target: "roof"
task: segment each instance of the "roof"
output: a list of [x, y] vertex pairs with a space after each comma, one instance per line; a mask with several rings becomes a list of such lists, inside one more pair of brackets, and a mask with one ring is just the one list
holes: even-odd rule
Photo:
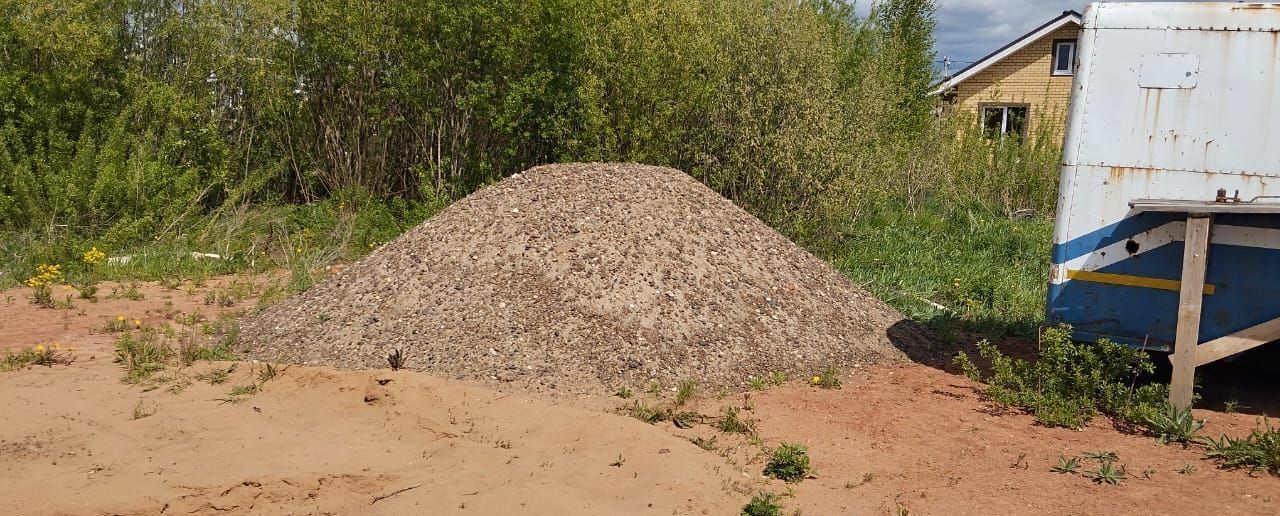
[[1081, 14], [1073, 10], [1067, 10], [1057, 17], [1047, 22], [964, 68], [955, 74], [937, 84], [931, 93], [936, 95], [968, 79], [1034, 42], [1069, 24], [1082, 25]]

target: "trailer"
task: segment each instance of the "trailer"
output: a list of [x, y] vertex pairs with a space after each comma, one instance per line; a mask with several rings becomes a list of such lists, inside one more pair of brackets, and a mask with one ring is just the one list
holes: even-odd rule
[[1080, 340], [1108, 339], [1149, 350], [1171, 352], [1170, 402], [1179, 407], [1191, 406], [1194, 368], [1280, 339], [1280, 4], [1234, 3], [1093, 3], [1084, 12], [1064, 148], [1046, 313], [1048, 322], [1070, 324]]

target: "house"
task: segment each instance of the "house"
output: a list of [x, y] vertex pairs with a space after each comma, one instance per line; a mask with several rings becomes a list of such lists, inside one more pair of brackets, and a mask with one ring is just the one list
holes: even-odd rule
[[1081, 15], [1073, 10], [1065, 12], [941, 81], [932, 92], [942, 100], [942, 111], [961, 110], [972, 114], [980, 125], [992, 135], [1017, 135], [1024, 138], [1041, 134], [1059, 140], [1064, 134], [1075, 64], [1076, 41], [1081, 27]]

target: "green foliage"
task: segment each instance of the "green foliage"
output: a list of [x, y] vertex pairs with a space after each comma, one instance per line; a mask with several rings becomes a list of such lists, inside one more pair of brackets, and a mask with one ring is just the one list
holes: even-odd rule
[[630, 405], [623, 408], [622, 411], [625, 414], [647, 423], [652, 424], [671, 418], [672, 414], [671, 410], [655, 405], [651, 405], [641, 400], [636, 400]]
[[742, 508], [741, 516], [783, 516], [782, 507], [776, 494], [764, 492], [760, 492], [753, 496], [749, 503]]
[[123, 334], [115, 343], [115, 362], [120, 364], [126, 371], [125, 381], [129, 383], [136, 383], [147, 380], [155, 373], [165, 368], [168, 362], [175, 354], [173, 349], [163, 336], [152, 330], [148, 329], [140, 332]]
[[1208, 438], [1204, 441], [1207, 447], [1206, 455], [1220, 462], [1222, 468], [1244, 468], [1252, 472], [1264, 470], [1274, 475], [1280, 475], [1280, 429], [1272, 428], [1268, 420], [1261, 418], [1259, 424], [1249, 435], [1243, 438], [1232, 438], [1223, 434], [1219, 439]]
[[1117, 468], [1112, 461], [1101, 461], [1096, 469], [1087, 471], [1083, 473], [1084, 476], [1100, 484], [1104, 483], [1112, 485], [1118, 485], [1128, 479], [1127, 474], [1123, 466]]
[[1142, 422], [1146, 428], [1156, 436], [1162, 445], [1172, 442], [1181, 443], [1184, 447], [1194, 439], [1196, 435], [1205, 426], [1205, 421], [1195, 419], [1190, 408], [1182, 409], [1166, 402], [1163, 409], [1142, 415]]
[[764, 474], [768, 476], [789, 482], [800, 482], [810, 473], [810, 459], [807, 453], [807, 448], [802, 444], [784, 442], [774, 449], [764, 469]]
[[828, 366], [819, 374], [813, 376], [810, 383], [815, 386], [825, 389], [839, 389], [841, 386], [841, 371], [832, 366]]
[[678, 383], [677, 388], [675, 402], [676, 406], [682, 406], [695, 394], [697, 386], [696, 380], [683, 380]]
[[1079, 459], [1075, 457], [1060, 457], [1058, 463], [1051, 468], [1051, 471], [1055, 473], [1070, 474], [1076, 473], [1080, 467]]
[[[1154, 367], [1145, 353], [1104, 339], [1094, 343], [1079, 343], [1071, 341], [1071, 328], [1063, 326], [1046, 329], [1041, 336], [1038, 357], [1034, 362], [1008, 357], [987, 340], [978, 344], [978, 355], [991, 362], [991, 375], [985, 379], [988, 385], [985, 395], [1000, 404], [1023, 408], [1034, 414], [1038, 422], [1049, 426], [1080, 427], [1100, 411], [1125, 421], [1142, 422], [1161, 409], [1167, 396], [1167, 386], [1159, 384], [1136, 385], [1136, 376], [1153, 373]], [[966, 356], [956, 360], [962, 369], [972, 370], [972, 361]]]
[[719, 430], [726, 433], [738, 433], [750, 435], [755, 435], [755, 426], [752, 420], [740, 416], [738, 407], [726, 407], [723, 411], [721, 418], [713, 425]]

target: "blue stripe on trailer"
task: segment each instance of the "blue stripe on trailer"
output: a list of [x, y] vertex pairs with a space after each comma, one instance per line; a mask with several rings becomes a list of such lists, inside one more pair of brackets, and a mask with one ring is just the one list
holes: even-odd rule
[[1117, 242], [1126, 240], [1142, 232], [1157, 228], [1171, 222], [1185, 219], [1181, 214], [1148, 212], [1139, 214], [1098, 229], [1064, 243], [1054, 243], [1051, 256], [1054, 263], [1063, 263], [1076, 258], [1090, 254], [1095, 250]]
[[[1158, 289], [1075, 280], [1069, 280], [1062, 283], [1049, 285], [1047, 316], [1050, 323], [1069, 323], [1077, 329], [1077, 337], [1086, 340], [1102, 336], [1134, 346], [1141, 346], [1145, 337], [1149, 349], [1167, 349], [1175, 338], [1179, 292]], [[1268, 270], [1280, 259], [1280, 249], [1215, 244], [1210, 247], [1206, 282], [1216, 286], [1214, 295], [1204, 297], [1200, 335], [1200, 343], [1224, 336], [1280, 316], [1280, 275], [1258, 273]], [[1096, 272], [1176, 280], [1180, 278], [1183, 243], [1176, 242], [1147, 250], [1130, 258], [1102, 268]]]

